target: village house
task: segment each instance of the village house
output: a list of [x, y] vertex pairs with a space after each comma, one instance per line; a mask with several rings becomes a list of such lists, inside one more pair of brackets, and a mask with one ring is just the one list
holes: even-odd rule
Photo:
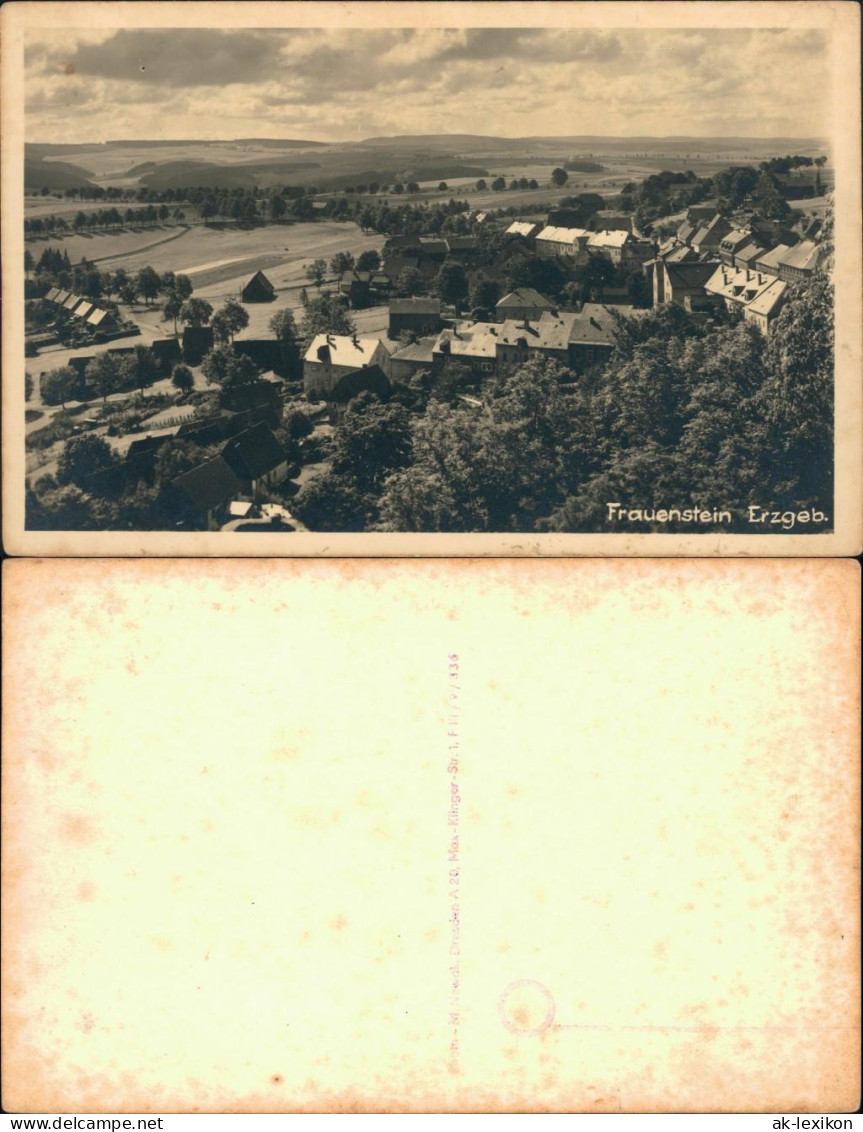
[[720, 241], [719, 252], [721, 261], [726, 265], [733, 266], [735, 253], [745, 247], [752, 239], [751, 232], [747, 229], [741, 229], [730, 230]]
[[697, 227], [711, 220], [717, 213], [718, 200], [709, 200], [688, 206], [686, 213], [686, 220]]
[[719, 248], [722, 240], [731, 230], [731, 225], [727, 219], [718, 214], [698, 229], [689, 242], [694, 249], [699, 252], [709, 251], [713, 252]]
[[466, 366], [474, 376], [485, 377], [498, 372], [507, 372], [534, 358], [557, 362], [575, 375], [606, 361], [614, 348], [617, 323], [609, 308], [601, 304], [587, 303], [580, 312], [544, 311], [538, 319], [508, 319], [499, 324], [464, 322], [442, 332], [433, 350], [436, 370], [449, 359]]
[[554, 304], [535, 289], [527, 287], [518, 288], [501, 298], [495, 306], [496, 321], [501, 323], [508, 320], [539, 319], [543, 313], [554, 309]]
[[461, 261], [469, 261], [474, 259], [478, 253], [479, 247], [477, 238], [473, 236], [447, 236], [446, 239], [447, 250], [450, 257]]
[[241, 300], [246, 303], [271, 302], [276, 298], [276, 292], [272, 283], [262, 271], [257, 271], [248, 281], [241, 290]]
[[779, 279], [788, 282], [798, 282], [809, 278], [819, 266], [823, 252], [822, 248], [809, 240], [804, 240], [788, 250], [778, 264], [778, 271]]
[[689, 246], [698, 229], [698, 224], [688, 219], [681, 224], [677, 230], [676, 235], [677, 240], [682, 244]]
[[609, 309], [601, 304], [585, 303], [572, 325], [569, 343], [570, 366], [577, 374], [593, 367], [606, 364], [616, 343], [617, 324]]
[[692, 311], [704, 310], [709, 304], [705, 303], [706, 296], [705, 285], [719, 264], [716, 260], [708, 262], [682, 263], [671, 264], [664, 262], [657, 265], [653, 275], [654, 308], [670, 302]]
[[758, 260], [764, 255], [767, 250], [764, 245], [750, 234], [750, 242], [741, 247], [740, 249], [734, 252], [732, 266], [754, 269]]
[[433, 351], [437, 336], [421, 337], [416, 342], [399, 349], [390, 356], [390, 370], [393, 381], [406, 382], [418, 371], [431, 369], [434, 361]]
[[402, 332], [410, 332], [418, 334], [437, 332], [442, 326], [440, 299], [428, 297], [390, 299], [389, 308], [388, 335], [390, 339], [397, 339]]
[[626, 266], [635, 265], [652, 256], [653, 246], [649, 241], [637, 241], [629, 232], [622, 229], [612, 230], [601, 229], [591, 234], [586, 245], [589, 254], [603, 256], [617, 266]]
[[170, 485], [171, 491], [177, 501], [179, 511], [187, 517], [191, 523], [209, 531], [217, 531], [226, 517], [229, 503], [243, 494], [242, 484], [222, 456], [217, 456], [174, 479]]
[[182, 343], [182, 350], [184, 361], [188, 364], [194, 366], [200, 364], [204, 357], [214, 346], [214, 332], [212, 326], [187, 326], [183, 328]]
[[63, 308], [69, 311], [70, 313], [74, 311], [77, 306], [84, 301], [82, 296], [70, 292], [62, 304]]
[[90, 314], [86, 317], [86, 323], [99, 331], [107, 333], [112, 333], [118, 329], [118, 325], [116, 317], [109, 311], [94, 307]]
[[783, 244], [778, 244], [756, 260], [755, 267], [758, 272], [776, 277], [779, 277], [779, 267], [786, 253], [790, 251], [790, 246]]
[[496, 371], [496, 348], [499, 340], [500, 328], [495, 324], [480, 322], [466, 321], [456, 323], [452, 328], [444, 329], [439, 336], [433, 348], [433, 366], [436, 372], [450, 361], [455, 362], [467, 367], [473, 375], [479, 377], [491, 375]]
[[283, 355], [282, 344], [273, 338], [258, 339], [248, 338], [235, 340], [233, 344], [234, 352], [238, 355], [248, 357], [260, 371], [267, 372], [281, 373], [283, 369]]
[[744, 309], [744, 318], [758, 325], [765, 337], [769, 336], [772, 323], [780, 311], [785, 300], [785, 293], [788, 285], [780, 280], [773, 280], [770, 285], [752, 300]]
[[735, 268], [722, 265], [717, 268], [705, 285], [705, 292], [723, 301], [728, 309], [740, 308], [747, 320], [755, 322], [767, 336], [772, 321], [778, 313], [784, 301], [787, 284], [770, 275], [746, 268]]
[[243, 486], [244, 491], [257, 498], [268, 488], [278, 485], [287, 477], [289, 469], [287, 455], [268, 425], [262, 421], [229, 439], [222, 451], [222, 456]]
[[508, 320], [502, 324], [496, 351], [497, 366], [502, 370], [510, 370], [534, 357], [556, 361], [565, 366], [570, 365], [570, 336], [573, 324], [578, 317], [575, 312], [545, 312], [535, 321], [528, 319]]
[[170, 373], [173, 366], [183, 361], [179, 341], [173, 337], [166, 339], [157, 339], [150, 343], [150, 348], [161, 372], [166, 375]]
[[422, 257], [426, 260], [442, 262], [446, 258], [449, 253], [449, 249], [446, 239], [434, 237], [420, 237], [419, 244]]
[[523, 221], [513, 221], [505, 231], [504, 236], [508, 238], [517, 238], [525, 242], [530, 246], [534, 245], [537, 234], [542, 230], [543, 225], [531, 222]]
[[390, 289], [391, 279], [388, 274], [378, 271], [362, 271], [352, 270], [343, 277], [339, 285], [340, 292], [348, 297], [351, 308], [356, 309], [363, 309], [375, 303]]
[[586, 262], [587, 256], [587, 245], [592, 233], [582, 228], [566, 228], [548, 225], [537, 234], [535, 246], [537, 255], [545, 257], [567, 256], [575, 259], [580, 262]]
[[378, 365], [387, 373], [389, 368], [389, 351], [381, 338], [373, 337], [364, 338], [321, 334], [315, 337], [304, 356], [303, 374], [304, 390], [309, 400], [325, 399], [340, 377], [366, 366]]
[[222, 412], [237, 414], [255, 411], [260, 419], [267, 420], [272, 427], [276, 427], [281, 423], [283, 412], [282, 386], [279, 382], [267, 380], [259, 380], [236, 386], [229, 386], [222, 389], [219, 395], [219, 407]]

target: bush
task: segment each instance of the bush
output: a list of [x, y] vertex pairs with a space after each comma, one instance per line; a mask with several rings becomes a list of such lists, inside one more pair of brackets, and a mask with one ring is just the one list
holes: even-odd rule
[[66, 413], [57, 413], [51, 422], [43, 428], [26, 435], [25, 440], [25, 449], [33, 451], [39, 451], [50, 447], [56, 443], [67, 439], [74, 434], [75, 426], [74, 420]]

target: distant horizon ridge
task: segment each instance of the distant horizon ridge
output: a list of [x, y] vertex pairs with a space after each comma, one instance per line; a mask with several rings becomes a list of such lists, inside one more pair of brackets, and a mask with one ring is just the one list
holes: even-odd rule
[[641, 141], [740, 142], [824, 142], [828, 139], [812, 135], [742, 135], [642, 134], [632, 135], [615, 133], [597, 134], [561, 134], [491, 135], [457, 132], [445, 133], [375, 135], [358, 141], [346, 138], [328, 141], [308, 139], [269, 137], [245, 137], [223, 138], [208, 137], [188, 138], [114, 138], [90, 142], [74, 142], [25, 140], [25, 144], [83, 148], [92, 146], [139, 145], [266, 144], [325, 146], [359, 146], [401, 141], [420, 142], [448, 139], [473, 139], [487, 141], [518, 142], [539, 141], [562, 142], [615, 140], [637, 142]]

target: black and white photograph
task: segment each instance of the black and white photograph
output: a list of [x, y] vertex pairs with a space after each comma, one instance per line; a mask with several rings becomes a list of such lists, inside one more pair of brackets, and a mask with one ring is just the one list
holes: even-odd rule
[[[292, 535], [269, 544], [286, 555], [311, 535], [503, 535], [538, 543], [550, 536], [703, 536], [732, 548], [741, 536], [830, 536], [837, 530], [836, 387], [837, 198], [859, 191], [859, 168], [837, 161], [837, 6], [807, 5], [810, 27], [792, 20], [794, 6], [778, 4], [752, 27], [742, 5], [738, 26], [700, 26], [695, 4], [691, 26], [534, 26], [398, 27], [399, 5], [383, 6], [375, 26], [27, 27], [24, 33], [23, 229], [17, 285], [23, 289], [23, 403], [16, 409], [24, 462], [19, 498], [25, 532]], [[576, 24], [591, 6], [570, 5]]]

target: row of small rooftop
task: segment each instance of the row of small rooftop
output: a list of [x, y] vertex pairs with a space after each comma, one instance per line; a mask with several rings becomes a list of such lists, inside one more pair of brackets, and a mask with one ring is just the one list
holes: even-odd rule
[[734, 229], [727, 222], [713, 225], [709, 231], [702, 229], [686, 243], [678, 236], [669, 238], [658, 245], [655, 256], [644, 264], [646, 269], [659, 262], [670, 264], [689, 264], [720, 261], [727, 266], [752, 269], [788, 282], [796, 282], [806, 279], [825, 262], [827, 255], [825, 247], [810, 239], [803, 239], [793, 243], [780, 243], [772, 247], [749, 229], [741, 228]]
[[608, 227], [590, 229], [579, 226], [534, 223], [523, 221], [515, 221], [505, 230], [505, 235], [539, 243], [550, 242], [569, 245], [578, 244], [591, 248], [603, 248], [608, 247], [621, 248], [629, 242], [636, 240], [635, 231], [631, 223], [623, 224], [623, 220], [630, 221], [629, 217], [621, 217], [621, 223]]
[[74, 317], [82, 320], [87, 324], [95, 328], [102, 329], [116, 328], [117, 324], [116, 319], [113, 313], [100, 307], [91, 300], [75, 293], [55, 287], [50, 289], [45, 296], [45, 300], [59, 308], [65, 309]]
[[[450, 359], [464, 365], [479, 377], [538, 356], [553, 359], [577, 373], [607, 358], [614, 346], [617, 320], [609, 307], [589, 302], [578, 312], [556, 310], [542, 295], [527, 289], [507, 297], [525, 304], [517, 317], [506, 317], [498, 322], [456, 320], [426, 336], [404, 347], [382, 337], [317, 335], [304, 355], [304, 388], [308, 398], [328, 400], [343, 376], [367, 367], [380, 367], [389, 379], [405, 380], [421, 369], [438, 369]], [[615, 308], [620, 314], [632, 316], [640, 314], [630, 306]], [[531, 310], [526, 304], [536, 301], [538, 305]]]

